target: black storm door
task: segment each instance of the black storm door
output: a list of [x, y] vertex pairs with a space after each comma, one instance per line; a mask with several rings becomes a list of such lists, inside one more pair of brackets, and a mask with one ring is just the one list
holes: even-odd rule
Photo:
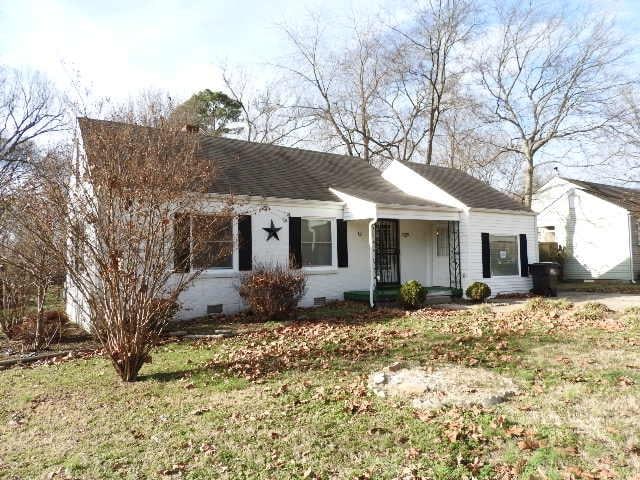
[[375, 224], [375, 264], [377, 284], [382, 286], [387, 285], [396, 285], [400, 283], [399, 256], [398, 221], [389, 219], [379, 219]]

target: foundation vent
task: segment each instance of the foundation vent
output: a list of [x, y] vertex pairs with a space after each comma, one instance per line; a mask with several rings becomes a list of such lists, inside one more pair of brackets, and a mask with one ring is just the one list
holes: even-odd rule
[[322, 306], [326, 305], [327, 301], [326, 297], [315, 297], [314, 300], [314, 306]]
[[214, 305], [207, 305], [207, 315], [216, 314], [222, 314], [223, 312], [223, 304], [216, 304]]

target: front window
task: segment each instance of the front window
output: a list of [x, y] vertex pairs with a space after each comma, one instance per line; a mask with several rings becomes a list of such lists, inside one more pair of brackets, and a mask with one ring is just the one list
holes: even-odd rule
[[193, 254], [192, 261], [195, 269], [228, 269], [233, 268], [233, 224], [231, 218], [222, 218], [210, 215], [198, 215], [192, 217], [192, 250]]
[[331, 220], [323, 219], [301, 219], [301, 253], [303, 266], [328, 266], [332, 265], [332, 243]]
[[492, 276], [503, 276], [518, 275], [519, 271], [518, 262], [518, 257], [517, 236], [490, 236], [490, 256], [491, 272]]

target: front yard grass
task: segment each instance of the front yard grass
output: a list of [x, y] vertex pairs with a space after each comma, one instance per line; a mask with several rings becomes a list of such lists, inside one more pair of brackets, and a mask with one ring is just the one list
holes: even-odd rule
[[618, 281], [605, 281], [583, 282], [562, 281], [558, 285], [558, 289], [561, 291], [569, 291], [595, 293], [607, 293], [630, 294], [640, 294], [640, 283], [634, 283]]
[[[611, 312], [593, 305], [579, 308], [560, 302], [533, 300], [515, 312], [500, 315], [485, 307], [458, 312], [427, 310], [410, 315], [398, 310], [370, 311], [356, 304], [338, 304], [307, 312], [304, 322], [237, 325], [238, 337], [210, 342], [176, 342], [158, 346], [138, 383], [122, 384], [109, 364], [100, 357], [0, 372], [0, 478], [194, 478], [335, 478], [388, 479], [533, 478], [565, 479], [632, 478], [640, 474], [640, 317], [637, 311]], [[429, 367], [451, 364], [494, 370], [514, 378], [523, 392], [506, 403], [490, 408], [448, 407], [434, 412], [416, 411], [405, 401], [371, 396], [366, 386], [367, 374], [399, 360]]]

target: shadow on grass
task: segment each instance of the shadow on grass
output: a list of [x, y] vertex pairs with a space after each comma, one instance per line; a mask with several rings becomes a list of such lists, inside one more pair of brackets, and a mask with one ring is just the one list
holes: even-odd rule
[[199, 373], [202, 368], [197, 366], [192, 369], [185, 369], [173, 371], [161, 371], [152, 373], [142, 374], [138, 376], [138, 381], [155, 381], [164, 383], [178, 381], [187, 378], [191, 376], [195, 373]]

